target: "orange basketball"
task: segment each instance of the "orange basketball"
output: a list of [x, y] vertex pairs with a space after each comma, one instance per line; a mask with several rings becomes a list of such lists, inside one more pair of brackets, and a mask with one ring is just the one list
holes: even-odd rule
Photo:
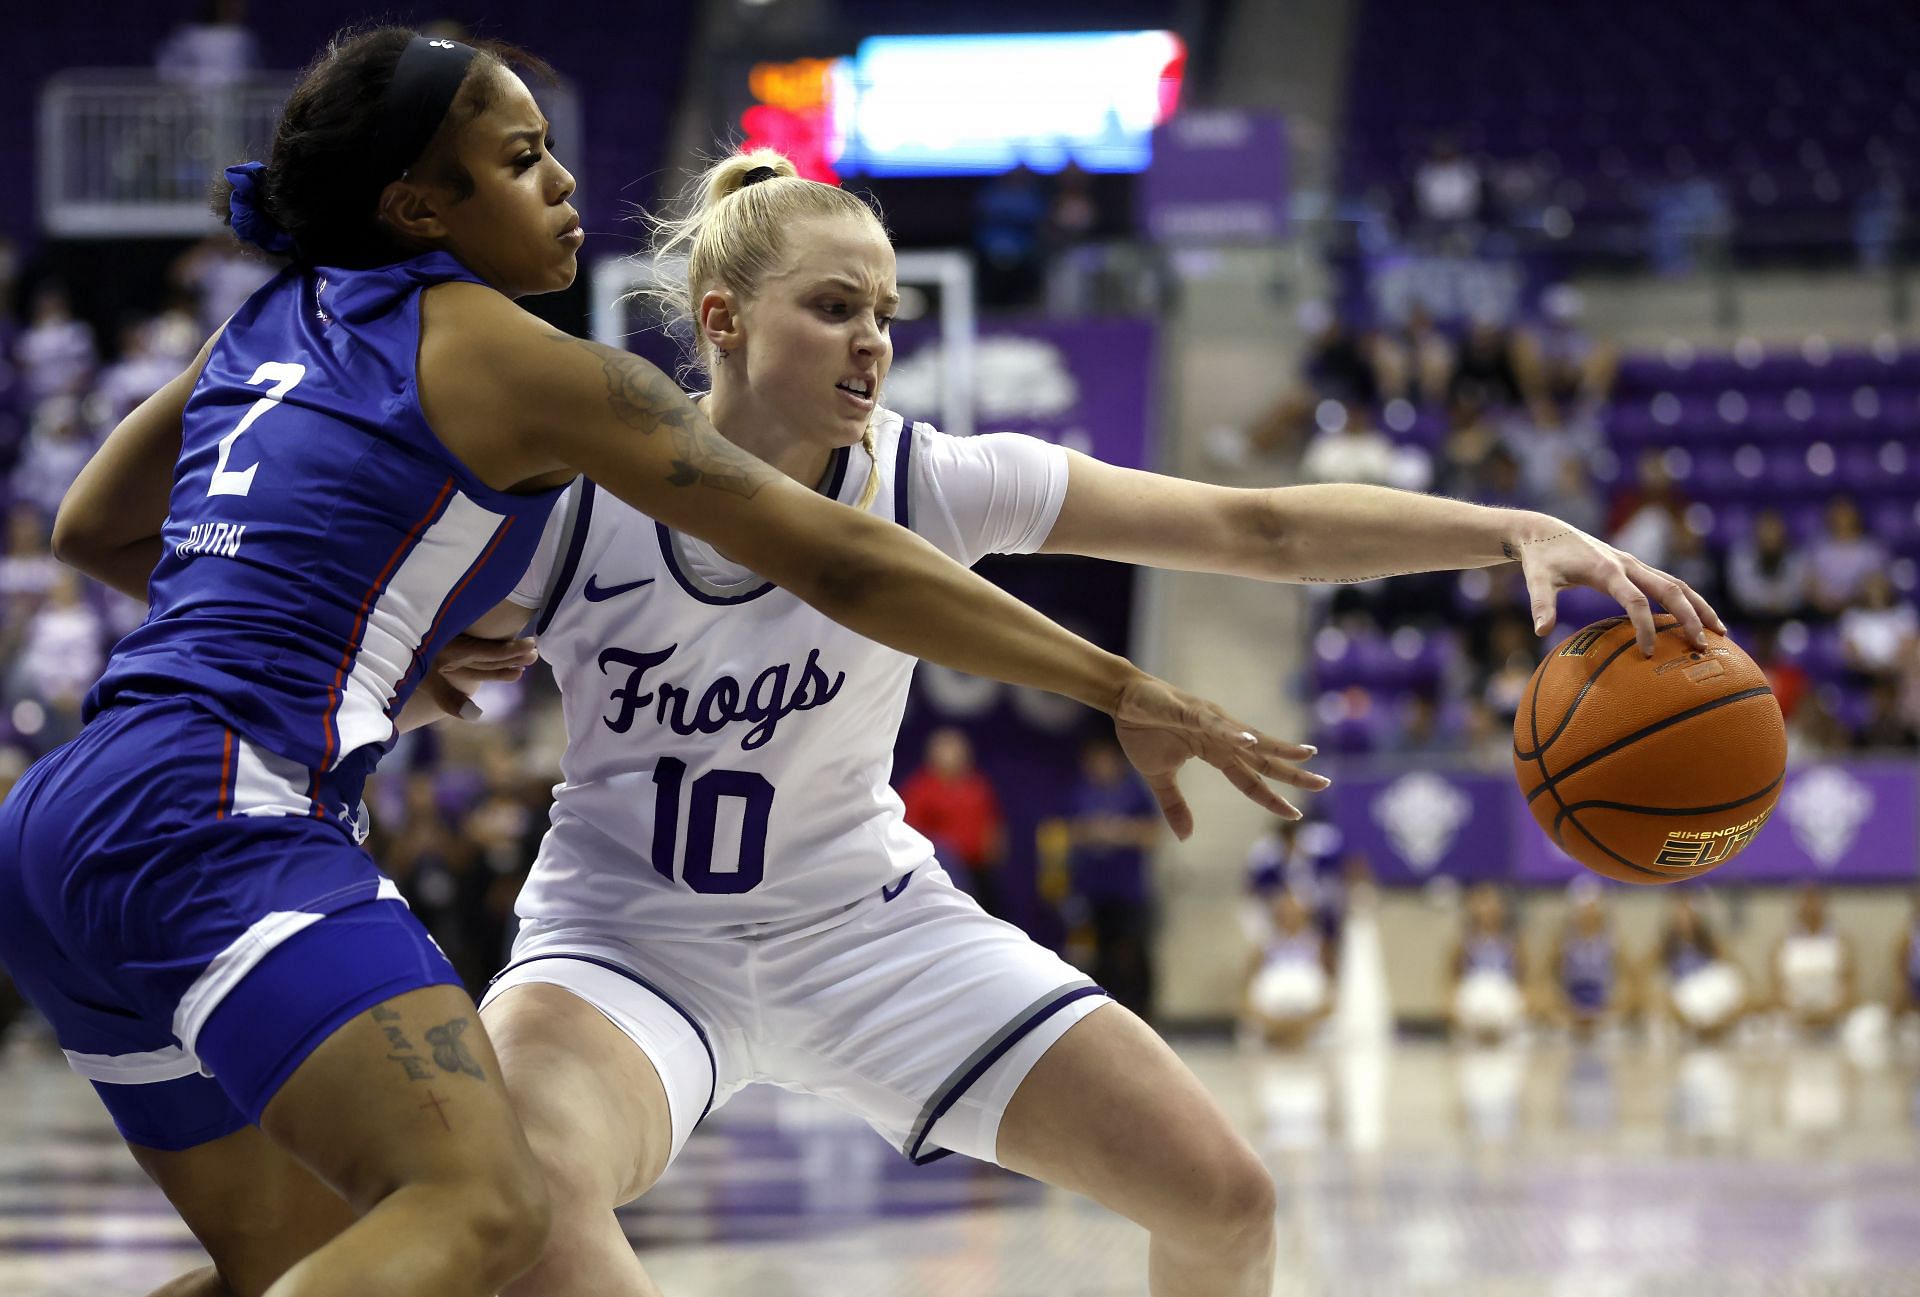
[[1598, 873], [1632, 884], [1659, 884], [1699, 876], [1738, 854], [1762, 828], [1780, 796], [1785, 771], [1786, 739], [1782, 714], [1761, 670], [1739, 646], [1709, 630], [1705, 650], [1692, 650], [1674, 616], [1657, 616], [1656, 653], [1650, 658], [1640, 653], [1631, 622], [1623, 616], [1594, 623], [1559, 644], [1536, 669], [1514, 720], [1514, 770], [1535, 820], [1563, 851]]

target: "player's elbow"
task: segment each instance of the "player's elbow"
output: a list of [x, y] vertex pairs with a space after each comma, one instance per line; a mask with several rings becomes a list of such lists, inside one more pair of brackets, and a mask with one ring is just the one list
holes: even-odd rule
[[1300, 530], [1291, 524], [1284, 489], [1263, 489], [1242, 492], [1239, 506], [1242, 516], [1233, 531], [1245, 539], [1250, 550], [1249, 563], [1263, 579], [1294, 582], [1305, 569]]
[[111, 534], [104, 517], [97, 511], [91, 511], [69, 494], [56, 513], [52, 528], [50, 546], [54, 555], [60, 562], [84, 571], [98, 557], [112, 548]]

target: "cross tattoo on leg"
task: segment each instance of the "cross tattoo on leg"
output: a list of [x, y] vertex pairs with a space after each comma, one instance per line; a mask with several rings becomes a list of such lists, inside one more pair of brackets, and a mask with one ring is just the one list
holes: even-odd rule
[[442, 1100], [430, 1089], [428, 1102], [419, 1106], [423, 1108], [432, 1108], [442, 1123], [443, 1128], [450, 1131], [451, 1127], [442, 1110], [446, 1102]]

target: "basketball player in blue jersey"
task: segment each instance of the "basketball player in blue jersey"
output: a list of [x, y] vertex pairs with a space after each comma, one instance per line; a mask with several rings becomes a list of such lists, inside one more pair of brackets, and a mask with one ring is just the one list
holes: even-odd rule
[[[636, 357], [560, 335], [512, 301], [570, 283], [582, 235], [535, 99], [508, 66], [516, 52], [381, 29], [338, 40], [303, 77], [286, 104], [270, 162], [231, 169], [234, 230], [292, 263], [239, 310], [182, 375], [122, 422], [76, 483], [55, 524], [55, 549], [72, 564], [151, 603], [146, 623], [120, 643], [89, 701], [87, 730], [26, 773], [0, 809], [0, 958], [53, 1026], [74, 1068], [92, 1080], [134, 1152], [215, 1258], [227, 1291], [283, 1297], [492, 1294], [539, 1255], [548, 1225], [548, 1194], [501, 1085], [498, 1060], [452, 970], [361, 848], [360, 786], [401, 725], [434, 708], [420, 683], [457, 630], [497, 604], [525, 569], [555, 499], [579, 472], [682, 534], [707, 540], [863, 635], [978, 673], [1056, 690], [1107, 710], [1170, 771], [1197, 754], [1276, 814], [1287, 805], [1267, 782], [1324, 783], [1289, 763], [1310, 751], [1268, 739], [1056, 627], [901, 530], [823, 499], [720, 437], [669, 380]], [[219, 1290], [205, 1274], [174, 1291]]]
[[[581, 484], [555, 513], [524, 584], [473, 632], [506, 636], [532, 618], [563, 695], [569, 739], [550, 829], [518, 907], [524, 922], [511, 963], [490, 989], [482, 1011], [555, 1206], [550, 1246], [509, 1297], [650, 1297], [655, 1293], [613, 1211], [652, 1186], [706, 1114], [750, 1082], [807, 1090], [859, 1116], [914, 1161], [959, 1151], [1088, 1195], [1150, 1231], [1149, 1287], [1156, 1297], [1243, 1297], [1272, 1289], [1275, 1191], [1265, 1168], [1192, 1073], [1146, 1025], [1054, 955], [985, 913], [947, 879], [886, 783], [913, 660], [835, 625], [766, 582], [752, 566]], [[805, 485], [907, 526], [962, 562], [993, 552], [1055, 552], [1301, 583], [1523, 559], [1538, 621], [1551, 625], [1554, 590], [1576, 582], [1612, 591], [1642, 621], [1652, 592], [1698, 630], [1718, 620], [1687, 588], [1553, 519], [1360, 486], [1234, 491], [1111, 467], [1022, 435], [952, 438], [883, 407], [896, 288], [893, 249], [872, 210], [840, 189], [799, 179], [786, 158], [764, 151], [722, 160], [697, 181], [692, 212], [660, 228], [661, 251], [689, 254], [671, 305], [693, 323], [715, 428]], [[1122, 742], [1183, 837], [1190, 821], [1163, 757], [1122, 729]]]

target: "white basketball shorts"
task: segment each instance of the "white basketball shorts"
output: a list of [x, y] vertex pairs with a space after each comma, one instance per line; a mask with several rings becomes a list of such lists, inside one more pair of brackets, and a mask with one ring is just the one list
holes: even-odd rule
[[937, 867], [930, 864], [830, 917], [785, 933], [713, 940], [623, 937], [617, 922], [533, 921], [522, 927], [510, 962], [481, 1000], [483, 1008], [512, 987], [533, 983], [559, 985], [591, 1004], [640, 1046], [664, 1082], [672, 1117], [674, 1158], [698, 1123], [745, 1085], [759, 1081], [816, 1095], [863, 1119], [916, 1164], [954, 1152], [994, 1162], [1001, 1114], [1030, 1069], [1069, 1028], [1109, 1000], [1087, 977], [1013, 926], [987, 915]]

